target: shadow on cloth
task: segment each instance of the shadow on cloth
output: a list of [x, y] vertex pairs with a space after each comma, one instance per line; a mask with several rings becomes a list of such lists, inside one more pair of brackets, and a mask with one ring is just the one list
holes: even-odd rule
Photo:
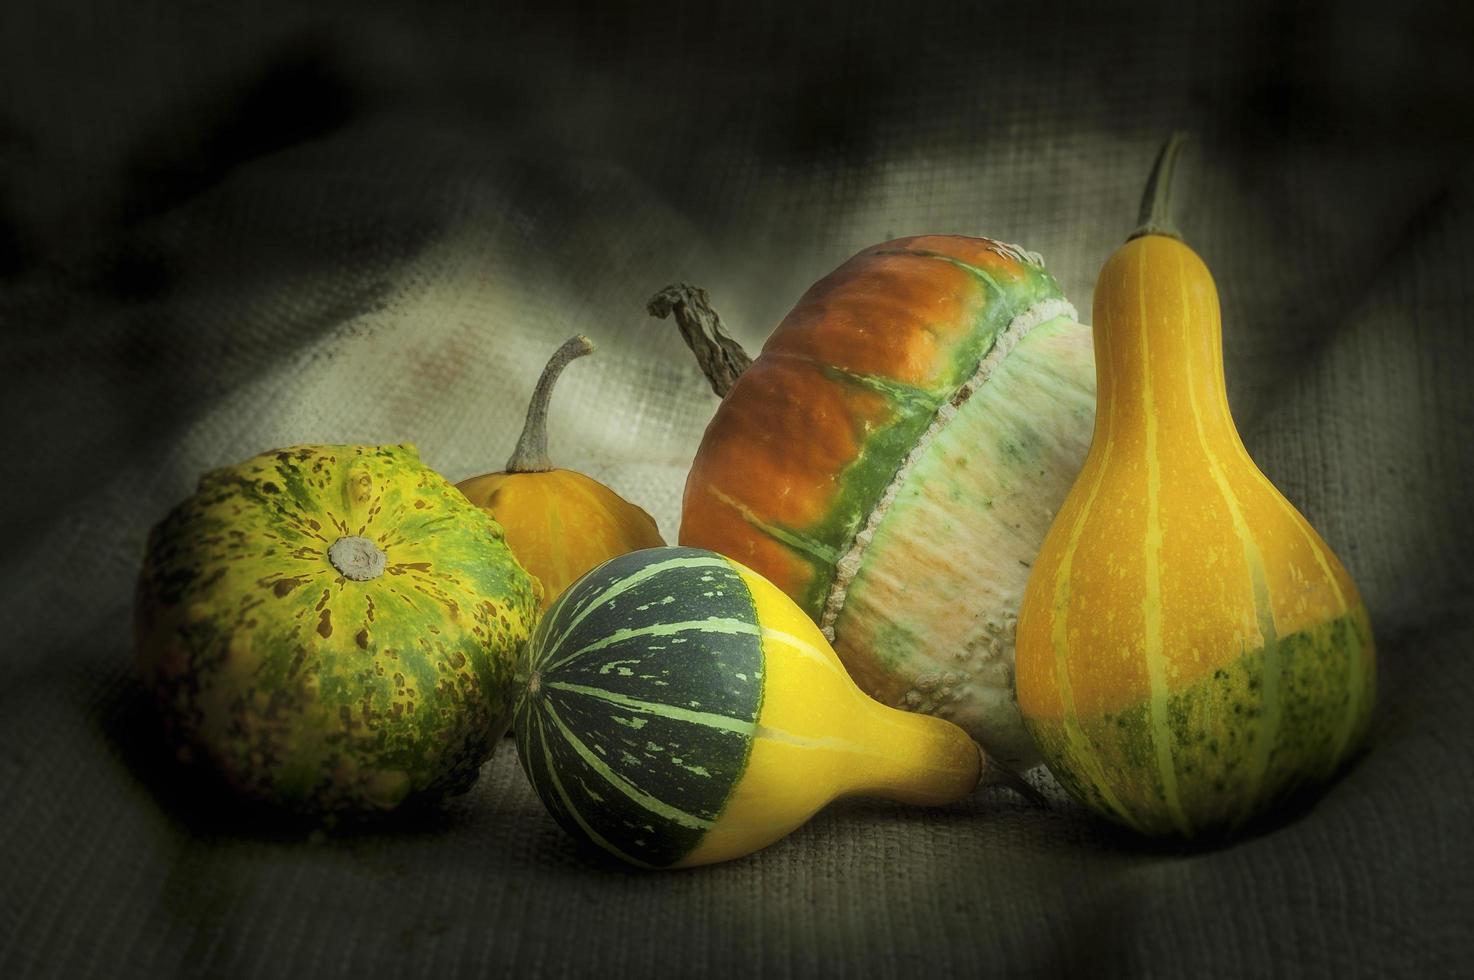
[[[93, 720], [112, 753], [170, 822], [197, 841], [320, 842], [324, 839], [368, 844], [378, 840], [424, 840], [466, 832], [487, 817], [485, 802], [474, 793], [413, 805], [388, 813], [321, 822], [240, 799], [209, 769], [177, 761], [147, 692], [130, 670], [123, 678], [110, 677], [96, 696]], [[1368, 753], [1362, 753], [1329, 782], [1299, 788], [1264, 815], [1225, 838], [1186, 841], [1174, 838], [1147, 838], [1099, 818], [1057, 790], [1042, 809], [1003, 787], [988, 787], [955, 804], [923, 809], [875, 798], [840, 799], [822, 809], [790, 837], [879, 838], [890, 832], [914, 837], [918, 824], [927, 825], [950, 839], [973, 836], [985, 852], [994, 846], [1018, 853], [1057, 854], [1063, 849], [1081, 856], [1108, 854], [1118, 857], [1207, 857], [1296, 828], [1341, 783], [1364, 766]], [[595, 846], [564, 833], [549, 816], [526, 857], [540, 865], [574, 868], [599, 877], [641, 874]], [[499, 753], [515, 752], [509, 740], [500, 741]]]
[[901, 826], [915, 822], [920, 812], [928, 822], [960, 828], [968, 824], [978, 824], [980, 832], [1007, 839], [1007, 846], [1041, 852], [1056, 852], [1062, 847], [1084, 854], [1110, 853], [1122, 857], [1197, 857], [1213, 855], [1288, 830], [1310, 815], [1331, 789], [1363, 762], [1364, 751], [1327, 782], [1307, 784], [1294, 788], [1262, 814], [1228, 834], [1188, 840], [1175, 837], [1147, 837], [1095, 815], [1059, 790], [1045, 807], [1034, 806], [1003, 787], [989, 787], [958, 803], [922, 811], [882, 799], [858, 798], [836, 801], [815, 819], [867, 827]]
[[96, 722], [114, 754], [172, 822], [198, 840], [248, 839], [288, 843], [319, 839], [329, 833], [333, 838], [418, 837], [443, 836], [474, 820], [473, 809], [464, 796], [407, 806], [389, 813], [322, 821], [291, 814], [235, 796], [219, 777], [202, 766], [192, 766], [178, 760], [168, 742], [149, 695], [138, 680], [130, 675], [123, 683], [110, 683], [95, 714]]

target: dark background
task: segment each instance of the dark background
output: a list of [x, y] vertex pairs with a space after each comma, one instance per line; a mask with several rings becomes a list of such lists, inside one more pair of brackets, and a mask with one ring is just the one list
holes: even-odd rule
[[[1474, 908], [1470, 529], [1474, 96], [1474, 16], [1458, 3], [963, 3], [547, 4], [527, 12], [502, 4], [22, 2], [0, 4], [0, 468], [0, 976], [744, 974], [1452, 975], [1469, 969]], [[998, 791], [934, 812], [857, 801], [835, 805], [793, 838], [741, 863], [677, 875], [631, 875], [575, 848], [543, 813], [504, 745], [471, 795], [417, 821], [321, 836], [268, 827], [186, 782], [167, 763], [130, 673], [129, 594], [148, 528], [207, 469], [286, 442], [412, 440], [453, 480], [498, 467], [541, 357], [575, 329], [600, 330], [601, 362], [553, 419], [563, 459], [644, 503], [674, 540], [682, 472], [714, 404], [677, 338], [642, 315], [647, 295], [682, 277], [708, 286], [738, 338], [754, 348], [810, 282], [873, 241], [922, 231], [987, 234], [1040, 250], [1086, 320], [1095, 272], [1132, 223], [1142, 178], [1162, 137], [1180, 127], [1196, 136], [1181, 175], [1179, 222], [1221, 286], [1231, 403], [1253, 456], [1321, 531], [1358, 580], [1378, 630], [1381, 700], [1372, 749], [1321, 797], [1222, 848], [1143, 844], [1101, 826], [1064, 799], [1039, 812]]]

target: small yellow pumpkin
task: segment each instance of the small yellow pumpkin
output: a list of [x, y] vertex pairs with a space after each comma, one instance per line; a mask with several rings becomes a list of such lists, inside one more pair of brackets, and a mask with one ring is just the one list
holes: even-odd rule
[[473, 477], [456, 484], [458, 489], [473, 503], [494, 517], [504, 528], [508, 545], [521, 564], [542, 583], [542, 611], [546, 609], [569, 584], [605, 560], [636, 550], [665, 545], [651, 515], [596, 480], [576, 471], [554, 467], [548, 456], [546, 426], [549, 401], [557, 379], [569, 362], [595, 350], [588, 338], [581, 335], [567, 340], [551, 357], [537, 383], [516, 448], [502, 472]]

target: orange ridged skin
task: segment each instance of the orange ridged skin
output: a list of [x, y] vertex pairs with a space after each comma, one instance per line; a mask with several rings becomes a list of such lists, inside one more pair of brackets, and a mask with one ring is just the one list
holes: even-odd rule
[[[862, 452], [866, 430], [886, 423], [891, 409], [882, 395], [828, 378], [812, 364], [785, 358], [761, 358], [742, 376], [708, 429], [704, 444], [713, 448], [697, 455], [689, 475], [683, 513], [683, 540], [695, 541], [707, 536], [721, 540], [725, 554], [749, 566], [762, 565], [767, 577], [791, 596], [811, 593], [837, 557], [832, 551], [822, 565], [802, 560], [804, 553], [779, 541], [765, 526], [804, 530], [828, 518], [838, 474]], [[817, 540], [809, 548], [823, 547]]]
[[567, 586], [591, 569], [609, 559], [636, 550], [665, 545], [651, 515], [592, 478], [572, 470], [554, 469], [540, 472], [490, 474], [465, 480], [456, 487], [473, 503], [496, 519], [505, 530], [506, 543], [521, 563], [542, 585], [541, 608], [544, 612]]
[[760, 363], [782, 357], [795, 358], [857, 374], [876, 376], [927, 390], [949, 375], [953, 360], [952, 347], [971, 330], [984, 297], [967, 271], [947, 262], [922, 259], [899, 243], [867, 250], [812, 287], [766, 343]]
[[890, 241], [862, 251], [807, 291], [725, 398], [709, 426], [687, 481], [680, 538], [683, 544], [717, 550], [739, 560], [774, 582], [818, 620], [837, 564], [921, 434], [941, 407], [973, 373], [997, 334], [1015, 314], [1039, 300], [1059, 296], [1058, 288], [1043, 269], [994, 241], [956, 236], [931, 236]]
[[775, 583], [817, 622], [865, 693], [885, 704], [954, 721], [1006, 765], [1025, 768], [1039, 759], [1018, 712], [1013, 689], [1013, 627], [1031, 561], [1085, 454], [1094, 414], [1094, 374], [1089, 335], [1036, 255], [985, 238], [927, 236], [887, 242], [864, 250], [809, 289], [730, 390], [708, 428], [687, 480], [680, 543], [728, 554]]

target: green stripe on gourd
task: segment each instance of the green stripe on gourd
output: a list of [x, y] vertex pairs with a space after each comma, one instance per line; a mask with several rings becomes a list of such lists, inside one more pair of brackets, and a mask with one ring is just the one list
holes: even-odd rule
[[[1167, 697], [1166, 713], [1173, 770], [1190, 786], [1179, 802], [1195, 833], [1207, 836], [1229, 832], [1310, 781], [1329, 777], [1343, 758], [1348, 743], [1360, 738], [1370, 721], [1374, 692], [1364, 688], [1362, 662], [1373, 648], [1370, 627], [1364, 608], [1358, 606], [1351, 614], [1278, 639], [1272, 657], [1264, 649], [1247, 651], [1237, 660], [1213, 671], [1206, 679]], [[1166, 797], [1156, 762], [1158, 747], [1147, 703], [1128, 709], [1078, 721], [1084, 744], [1072, 742], [1062, 724], [1036, 719], [1027, 724], [1049, 757], [1071, 760], [1053, 771], [1071, 793], [1124, 825], [1150, 835], [1175, 832], [1174, 822], [1164, 817]], [[1277, 688], [1278, 709], [1270, 711], [1268, 691]], [[1084, 777], [1086, 771], [1108, 781], [1102, 787]], [[1267, 765], [1253, 764], [1261, 756]]]
[[[720, 557], [691, 549], [664, 548], [632, 553], [605, 563], [569, 588], [544, 616], [521, 663], [514, 725], [522, 767], [556, 819], [573, 835], [588, 838], [633, 863], [657, 867], [672, 865], [690, 852], [720, 813], [745, 768], [762, 700], [764, 663], [760, 628], [751, 594], [732, 567]], [[699, 608], [704, 616], [691, 620], [689, 610]]]
[[646, 867], [688, 867], [738, 858], [780, 840], [833, 799], [860, 792], [928, 806], [956, 802], [983, 782], [1001, 781], [1032, 792], [994, 762], [955, 724], [882, 707], [858, 690], [814, 623], [775, 585], [730, 558], [691, 548], [661, 548], [614, 558], [573, 584], [550, 609], [518, 667], [514, 727], [522, 766], [549, 811], [566, 830], [627, 862]]

